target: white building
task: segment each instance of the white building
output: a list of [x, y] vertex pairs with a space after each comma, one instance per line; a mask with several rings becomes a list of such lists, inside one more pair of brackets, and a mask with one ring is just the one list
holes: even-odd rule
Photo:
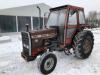
[[47, 5], [43, 3], [39, 3], [41, 4], [36, 4], [25, 6], [17, 7], [6, 9], [4, 9], [0, 10], [0, 31], [3, 32], [12, 32], [25, 31], [26, 29], [25, 24], [29, 24], [30, 30], [34, 30], [32, 29], [39, 27], [39, 9], [36, 7], [39, 6], [41, 10], [41, 25], [43, 25], [43, 18], [45, 13], [48, 12], [49, 12], [50, 6]]

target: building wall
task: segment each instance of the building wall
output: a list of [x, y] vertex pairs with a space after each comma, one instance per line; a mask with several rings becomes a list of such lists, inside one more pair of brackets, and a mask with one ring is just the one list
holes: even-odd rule
[[[26, 24], [28, 24], [29, 25], [29, 30], [31, 31], [33, 29], [35, 30], [35, 29], [38, 29], [40, 26], [39, 26], [39, 17], [31, 17], [31, 16], [17, 16], [17, 18], [16, 18], [16, 16], [7, 16], [7, 15], [0, 15], [0, 32], [3, 32], [4, 33], [4, 32], [21, 32], [21, 31], [26, 31]], [[41, 27], [43, 25], [43, 18], [41, 17]], [[33, 19], [31, 20], [31, 18]], [[16, 20], [16, 19], [18, 19]], [[32, 24], [31, 24], [32, 23]], [[33, 25], [33, 26], [32, 25]], [[33, 27], [33, 28], [32, 28]]]

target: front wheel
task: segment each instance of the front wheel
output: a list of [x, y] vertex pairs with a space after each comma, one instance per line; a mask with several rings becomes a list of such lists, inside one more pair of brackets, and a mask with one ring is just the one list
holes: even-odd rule
[[52, 53], [45, 53], [47, 54], [43, 54], [42, 58], [40, 60], [39, 67], [39, 71], [40, 69], [41, 73], [46, 74], [48, 74], [52, 72], [55, 68], [57, 63], [57, 59], [55, 55]]

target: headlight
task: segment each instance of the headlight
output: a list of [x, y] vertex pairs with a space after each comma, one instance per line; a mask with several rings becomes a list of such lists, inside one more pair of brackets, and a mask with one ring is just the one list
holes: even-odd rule
[[29, 46], [25, 44], [23, 44], [24, 47], [28, 49], [29, 49]]
[[35, 39], [35, 43], [38, 43], [39, 40], [37, 39]]

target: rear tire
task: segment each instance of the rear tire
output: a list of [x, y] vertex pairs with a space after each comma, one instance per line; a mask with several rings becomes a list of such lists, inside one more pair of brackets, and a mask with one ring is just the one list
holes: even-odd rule
[[52, 72], [55, 68], [57, 63], [57, 59], [55, 55], [52, 53], [47, 53], [43, 54], [42, 58], [40, 58], [39, 67], [40, 72], [44, 74], [48, 74]]
[[91, 31], [83, 30], [85, 31], [80, 32], [75, 36], [74, 41], [74, 52], [76, 56], [76, 57], [80, 58], [85, 59], [89, 57], [92, 51], [94, 43], [94, 39], [93, 34]]

